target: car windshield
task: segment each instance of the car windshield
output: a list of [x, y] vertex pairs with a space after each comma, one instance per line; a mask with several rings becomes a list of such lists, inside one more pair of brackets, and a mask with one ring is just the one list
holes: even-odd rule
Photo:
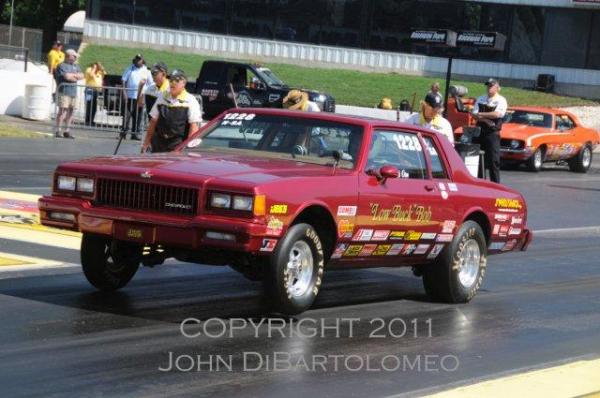
[[208, 131], [203, 133], [201, 138], [193, 138], [187, 142], [186, 147], [189, 152], [224, 151], [257, 157], [287, 159], [296, 161], [330, 166], [337, 162], [339, 167], [350, 169], [354, 168], [357, 156], [363, 137], [363, 128], [359, 126], [315, 119], [296, 118], [248, 113], [229, 113], [213, 127]]
[[531, 126], [548, 128], [552, 128], [552, 115], [547, 113], [530, 112], [521, 110], [509, 110], [506, 114], [504, 120], [505, 123], [522, 124]]
[[270, 69], [261, 67], [262, 68], [257, 68], [257, 71], [260, 76], [261, 77], [266, 81], [268, 85], [274, 86], [285, 86], [285, 85]]

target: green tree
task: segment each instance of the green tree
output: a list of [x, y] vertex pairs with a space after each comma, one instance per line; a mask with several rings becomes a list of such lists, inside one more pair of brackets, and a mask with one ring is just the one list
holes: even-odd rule
[[[43, 42], [44, 50], [48, 49], [57, 36], [57, 32], [61, 30], [66, 19], [74, 12], [85, 9], [85, 0], [14, 0], [14, 8], [13, 25], [39, 29], [43, 29]], [[11, 0], [2, 0], [2, 6], [0, 16], [0, 23], [9, 25], [11, 9]]]

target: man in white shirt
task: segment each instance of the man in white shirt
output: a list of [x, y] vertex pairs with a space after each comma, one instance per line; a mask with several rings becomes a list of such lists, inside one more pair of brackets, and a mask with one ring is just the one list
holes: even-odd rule
[[487, 95], [480, 96], [477, 100], [471, 112], [473, 116], [477, 121], [477, 126], [481, 128], [481, 133], [479, 138], [473, 141], [478, 143], [485, 152], [484, 158], [485, 168], [489, 170], [491, 181], [500, 183], [500, 131], [502, 127], [502, 123], [508, 107], [506, 99], [499, 94], [500, 88], [499, 82], [495, 78], [490, 78], [484, 83], [487, 87]]
[[448, 120], [441, 115], [443, 108], [443, 100], [438, 94], [429, 92], [421, 103], [421, 112], [411, 115], [406, 121], [407, 123], [423, 127], [437, 131], [443, 135], [454, 145], [454, 137], [452, 127]]
[[140, 87], [145, 87], [148, 83], [152, 81], [152, 77], [148, 68], [146, 67], [144, 59], [141, 54], [137, 54], [132, 61], [132, 65], [126, 68], [122, 76], [122, 82], [124, 89], [124, 103], [122, 107], [123, 124], [122, 129], [121, 136], [125, 136], [129, 128], [129, 120], [131, 120], [131, 140], [140, 140], [139, 134], [139, 128], [141, 121], [143, 102], [139, 100], [145, 91]]
[[199, 128], [202, 118], [202, 112], [200, 104], [196, 98], [185, 90], [187, 78], [182, 70], [175, 69], [168, 75], [169, 85], [169, 91], [160, 93], [150, 113], [151, 119], [141, 152], [145, 153], [150, 147], [153, 153], [172, 151]]

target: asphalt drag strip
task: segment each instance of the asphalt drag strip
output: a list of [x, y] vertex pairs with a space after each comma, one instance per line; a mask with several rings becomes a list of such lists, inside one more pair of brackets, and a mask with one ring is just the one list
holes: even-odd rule
[[[600, 250], [600, 238], [595, 235], [585, 237], [562, 234], [538, 237], [528, 252], [491, 256], [484, 287], [469, 305], [450, 305], [431, 302], [425, 295], [420, 281], [407, 269], [387, 269], [328, 272], [314, 309], [285, 322], [269, 312], [259, 284], [247, 281], [227, 268], [172, 263], [151, 269], [142, 268], [126, 288], [111, 294], [98, 292], [89, 286], [80, 272], [58, 275], [34, 276], [0, 280], [0, 305], [3, 309], [3, 327], [0, 332], [0, 381], [7, 396], [24, 395], [56, 396], [79, 390], [89, 395], [137, 395], [150, 396], [179, 395], [302, 396], [372, 396], [434, 392], [528, 369], [535, 369], [562, 361], [573, 362], [597, 357], [600, 352], [600, 271], [596, 265]], [[232, 336], [222, 335], [219, 321], [207, 322], [217, 317], [230, 326], [230, 322], [257, 321], [265, 317], [276, 325], [288, 325], [291, 332], [268, 334], [269, 328], [263, 328], [255, 335], [251, 327], [240, 328]], [[273, 357], [279, 353], [289, 356], [296, 363], [285, 370], [273, 369]], [[392, 371], [382, 370], [382, 360], [391, 361], [392, 356], [413, 366]], [[326, 369], [298, 366], [299, 359], [314, 365], [311, 359], [327, 357]], [[334, 328], [315, 336], [307, 335], [312, 327], [322, 322]], [[208, 367], [217, 357], [232, 365], [232, 369]], [[305, 335], [292, 334], [293, 326], [303, 319]], [[182, 320], [196, 318], [201, 324], [190, 323], [183, 329], [193, 338], [182, 335]], [[179, 366], [167, 371], [171, 358], [180, 358]], [[356, 319], [351, 337], [346, 319]], [[333, 369], [335, 356], [340, 357], [337, 370]], [[401, 319], [406, 325], [406, 333], [401, 335]], [[446, 369], [441, 368], [441, 357], [446, 358]], [[425, 355], [432, 361], [425, 370]]]

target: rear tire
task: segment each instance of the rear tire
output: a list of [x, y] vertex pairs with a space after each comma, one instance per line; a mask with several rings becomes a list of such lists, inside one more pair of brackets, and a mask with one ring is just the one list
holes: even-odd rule
[[81, 261], [84, 274], [88, 281], [96, 288], [103, 291], [113, 291], [124, 287], [134, 276], [139, 266], [142, 255], [143, 247], [138, 244], [114, 240], [106, 237], [86, 233], [83, 236], [81, 246]]
[[529, 171], [535, 172], [539, 172], [542, 168], [543, 165], [545, 152], [543, 148], [538, 148], [534, 153], [527, 161], [527, 167]]
[[568, 161], [570, 171], [581, 173], [586, 173], [589, 169], [591, 165], [593, 156], [592, 150], [590, 146], [586, 144], [579, 152], [577, 155]]
[[324, 253], [321, 241], [315, 229], [309, 224], [302, 223], [292, 226], [278, 244], [272, 256], [269, 269], [265, 276], [265, 286], [268, 297], [276, 311], [288, 315], [294, 315], [305, 311], [312, 305], [319, 291], [322, 281], [324, 266]]
[[423, 268], [423, 282], [425, 290], [431, 298], [449, 303], [464, 303], [470, 301], [476, 294], [480, 287], [485, 275], [487, 260], [487, 246], [485, 237], [479, 224], [473, 221], [466, 221], [460, 228], [454, 239], [441, 253], [435, 263]]

